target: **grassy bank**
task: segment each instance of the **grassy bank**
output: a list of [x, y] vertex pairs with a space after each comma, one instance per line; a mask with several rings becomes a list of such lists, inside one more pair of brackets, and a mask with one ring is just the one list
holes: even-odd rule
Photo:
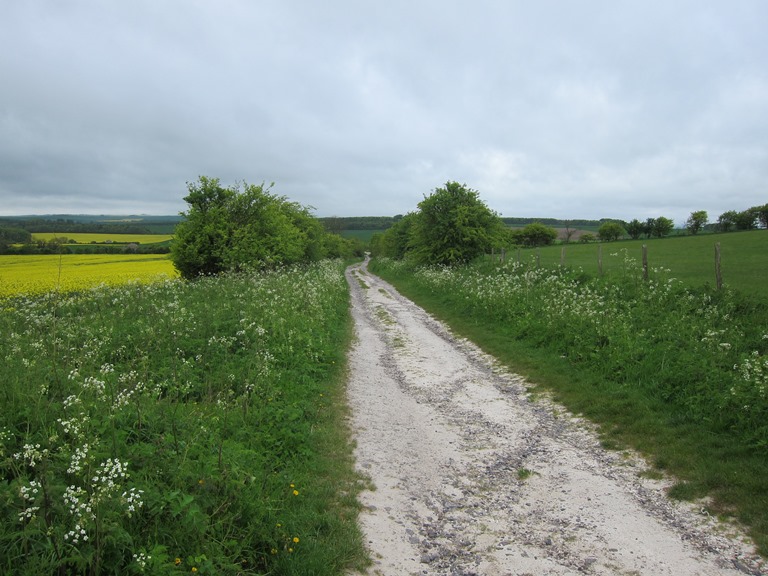
[[343, 427], [345, 356], [352, 332], [342, 263], [325, 263], [273, 273], [93, 289], [85, 292], [11, 298], [0, 301], [0, 370], [4, 376], [0, 409], [0, 572], [19, 574], [337, 574], [367, 562], [356, 518], [360, 480], [353, 472], [350, 443]]
[[599, 423], [605, 447], [632, 446], [643, 452], [658, 469], [675, 475], [679, 480], [671, 495], [682, 498], [711, 497], [711, 513], [735, 517], [747, 526], [764, 555], [768, 554], [768, 307], [761, 301], [754, 301], [731, 292], [687, 288], [664, 272], [655, 272], [649, 282], [642, 281], [640, 269], [630, 260], [612, 277], [597, 278], [580, 271], [487, 262], [459, 269], [416, 268], [389, 260], [374, 261], [370, 269], [394, 284], [403, 292], [535, 384], [548, 388], [559, 402]]

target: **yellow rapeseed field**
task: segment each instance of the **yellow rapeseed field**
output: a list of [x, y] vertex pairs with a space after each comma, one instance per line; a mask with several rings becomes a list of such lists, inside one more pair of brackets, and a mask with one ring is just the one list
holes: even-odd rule
[[94, 255], [65, 254], [61, 255], [0, 255], [0, 297], [46, 292], [58, 289], [66, 292], [87, 289], [100, 284], [117, 285], [133, 281], [148, 282], [179, 277], [168, 255], [147, 254], [125, 255]]
[[58, 238], [65, 238], [78, 244], [101, 243], [109, 242], [120, 244], [133, 243], [148, 244], [164, 242], [171, 239], [174, 236], [167, 234], [119, 234], [97, 233], [32, 233], [32, 240], [48, 241]]

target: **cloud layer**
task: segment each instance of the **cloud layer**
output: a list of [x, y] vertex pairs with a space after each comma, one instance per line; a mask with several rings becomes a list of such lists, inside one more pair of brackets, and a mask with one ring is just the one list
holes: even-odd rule
[[219, 177], [223, 183], [275, 181], [275, 192], [315, 208], [318, 216], [391, 215], [412, 211], [424, 196], [451, 179], [477, 189], [490, 207], [505, 216], [640, 219], [663, 215], [681, 224], [691, 211], [705, 209], [714, 221], [721, 212], [768, 203], [768, 36], [764, 33], [768, 4], [759, 0], [724, 3], [592, 0], [576, 3], [566, 2], [394, 0], [386, 3], [247, 0], [102, 3], [95, 0], [9, 2], [0, 24], [0, 75], [0, 214], [49, 213], [175, 213], [185, 209], [186, 183], [202, 175]]

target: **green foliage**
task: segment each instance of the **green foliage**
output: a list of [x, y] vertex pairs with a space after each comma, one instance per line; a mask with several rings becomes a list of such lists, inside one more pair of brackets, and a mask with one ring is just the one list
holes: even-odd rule
[[670, 234], [674, 227], [674, 223], [671, 219], [661, 216], [660, 217], [647, 219], [646, 223], [645, 232], [648, 237], [662, 238]]
[[626, 229], [627, 234], [633, 239], [637, 239], [644, 233], [645, 225], [637, 219], [634, 219], [627, 224]]
[[558, 234], [556, 230], [539, 222], [533, 222], [520, 229], [511, 230], [511, 239], [513, 243], [529, 247], [544, 246], [553, 244], [556, 239]]
[[514, 371], [523, 370], [529, 381], [550, 383], [559, 399], [603, 425], [606, 445], [628, 442], [655, 458], [657, 464], [691, 485], [679, 495], [712, 496], [712, 511], [734, 514], [748, 526], [764, 554], [768, 554], [768, 365], [768, 306], [727, 290], [688, 287], [669, 276], [668, 270], [653, 270], [649, 281], [642, 281], [642, 271], [635, 260], [628, 259], [619, 273], [600, 278], [563, 267], [545, 268], [526, 263], [479, 262], [460, 268], [414, 267], [411, 263], [377, 259], [370, 268], [439, 316], [450, 318], [452, 326], [510, 364]]
[[755, 208], [751, 208], [737, 213], [735, 216], [734, 223], [737, 230], [751, 230], [757, 227], [758, 212]]
[[325, 257], [324, 246], [330, 246], [337, 252], [341, 252], [341, 243], [325, 239], [326, 233], [318, 220], [311, 216], [309, 209], [274, 194], [262, 185], [238, 185], [227, 188], [222, 187], [218, 179], [201, 176], [197, 182], [188, 184], [189, 195], [184, 198], [189, 207], [184, 220], [177, 226], [171, 252], [174, 264], [184, 278], [190, 279], [203, 275], [212, 275], [227, 271], [269, 268], [301, 262], [313, 262]]
[[707, 211], [701, 210], [692, 212], [686, 222], [686, 227], [689, 233], [694, 235], [701, 231], [703, 227], [707, 224], [708, 220], [708, 216]]
[[384, 256], [399, 259], [404, 258], [411, 248], [411, 237], [414, 223], [417, 217], [416, 213], [408, 213], [392, 225], [385, 233], [374, 235], [371, 240], [371, 253], [375, 255]]
[[203, 278], [193, 283], [177, 281], [91, 290], [86, 293], [9, 299], [0, 302], [0, 366], [3, 376], [0, 409], [0, 572], [24, 576], [43, 574], [224, 574], [336, 574], [365, 565], [365, 553], [356, 520], [359, 479], [352, 470], [351, 448], [343, 425], [345, 351], [350, 341], [349, 298], [341, 262], [326, 261], [309, 266], [264, 272]]
[[617, 240], [627, 233], [619, 223], [608, 221], [601, 225], [598, 231], [599, 240], [608, 242]]
[[411, 218], [409, 240], [410, 253], [416, 261], [423, 263], [451, 265], [470, 261], [488, 251], [501, 240], [504, 227], [499, 217], [480, 200], [478, 192], [456, 182], [447, 182], [444, 188], [438, 188], [418, 204], [419, 211]]
[[738, 214], [736, 211], [731, 210], [723, 213], [719, 216], [717, 226], [718, 231], [723, 232], [728, 232], [735, 228]]
[[752, 209], [756, 212], [758, 222], [762, 228], [768, 228], [768, 204], [764, 204], [766, 205], [757, 206]]

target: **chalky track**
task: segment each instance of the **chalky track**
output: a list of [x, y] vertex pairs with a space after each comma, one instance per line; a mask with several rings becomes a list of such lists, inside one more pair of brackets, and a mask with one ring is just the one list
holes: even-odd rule
[[648, 466], [634, 454], [604, 451], [590, 425], [545, 399], [530, 400], [523, 380], [507, 372], [469, 342], [460, 339], [385, 282], [367, 271], [365, 262], [347, 269], [357, 340], [351, 352], [348, 391], [358, 467], [373, 483], [376, 489], [362, 494], [364, 509], [360, 519], [374, 563], [369, 573], [386, 576], [421, 575], [564, 575], [568, 574], [633, 575], [718, 575], [761, 574], [768, 569], [731, 527], [727, 531], [692, 506], [671, 502], [664, 494], [665, 482], [645, 479], [640, 474]]

